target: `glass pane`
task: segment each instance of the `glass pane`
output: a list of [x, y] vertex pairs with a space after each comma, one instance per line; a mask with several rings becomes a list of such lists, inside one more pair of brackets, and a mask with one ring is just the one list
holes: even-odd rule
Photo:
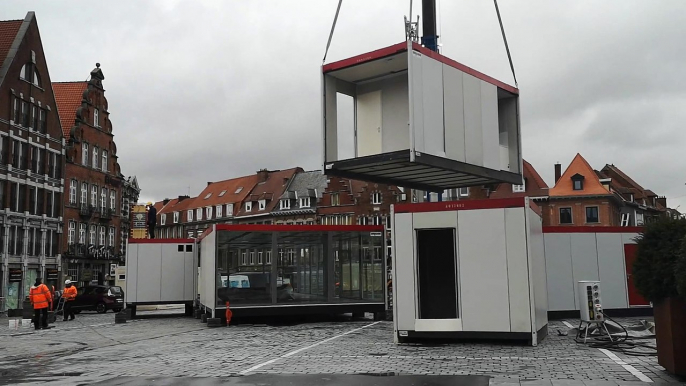
[[323, 303], [327, 302], [326, 289], [325, 252], [326, 232], [278, 232], [277, 237], [277, 303], [295, 302], [302, 303]]
[[219, 306], [224, 306], [228, 300], [231, 305], [259, 304], [272, 303], [271, 278], [271, 265], [264, 260], [259, 265], [256, 259], [250, 261], [249, 257], [252, 253], [255, 257], [260, 251], [264, 254], [271, 249], [272, 234], [268, 232], [243, 232], [222, 231], [218, 232], [217, 250], [217, 301]]

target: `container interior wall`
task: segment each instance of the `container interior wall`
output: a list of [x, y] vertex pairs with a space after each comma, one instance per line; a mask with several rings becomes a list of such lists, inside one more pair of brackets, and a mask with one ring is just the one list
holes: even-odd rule
[[[357, 126], [358, 130], [357, 151], [358, 156], [385, 153], [401, 150], [406, 150], [410, 148], [409, 129], [408, 125], [409, 117], [409, 104], [407, 70], [379, 80], [362, 83], [357, 85]], [[375, 111], [374, 119], [380, 119], [380, 131], [374, 132], [377, 128], [365, 124], [366, 117], [361, 112]], [[375, 148], [370, 149], [368, 137], [374, 140]], [[369, 95], [377, 95], [373, 93], [378, 93], [379, 99], [368, 98]], [[372, 106], [366, 106], [367, 102]]]
[[216, 268], [217, 284], [215, 289], [217, 293], [216, 306], [224, 306], [227, 300], [232, 305], [306, 304], [321, 304], [351, 302], [373, 302], [384, 303], [384, 268], [383, 237], [364, 232], [305, 231], [293, 232], [244, 232], [220, 230], [218, 234]]
[[517, 105], [518, 101], [517, 97], [502, 90], [498, 90], [499, 95], [497, 103], [498, 113], [499, 140], [500, 152], [500, 169], [516, 173], [520, 173], [520, 168], [521, 158], [519, 152], [519, 135], [518, 112]]

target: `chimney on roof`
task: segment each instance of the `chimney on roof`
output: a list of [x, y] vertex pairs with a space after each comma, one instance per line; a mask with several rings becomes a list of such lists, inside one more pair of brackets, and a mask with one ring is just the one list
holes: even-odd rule
[[163, 201], [163, 205], [167, 205], [168, 204], [170, 200], [169, 198], [165, 198]]
[[260, 169], [257, 173], [258, 178], [258, 182], [264, 182], [268, 179], [269, 173], [270, 172], [266, 169]]
[[213, 183], [211, 182], [207, 182], [207, 186], [211, 185]]
[[555, 183], [557, 183], [561, 177], [561, 165], [559, 162], [554, 165], [555, 177]]
[[190, 197], [186, 195], [181, 195], [183, 196], [178, 196], [178, 202], [180, 202], [188, 198], [190, 198]]

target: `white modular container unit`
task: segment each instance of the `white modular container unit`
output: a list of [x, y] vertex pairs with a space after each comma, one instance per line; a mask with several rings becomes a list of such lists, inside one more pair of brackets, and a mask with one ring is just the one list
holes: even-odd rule
[[393, 256], [394, 326], [396, 340], [401, 341], [414, 338], [509, 338], [525, 340], [535, 346], [547, 333], [547, 289], [541, 213], [539, 208], [527, 198], [498, 200], [460, 201], [397, 205], [393, 209]]
[[[521, 184], [522, 178], [521, 140], [518, 97], [519, 90], [412, 42], [404, 42], [389, 47], [322, 66], [322, 91], [323, 161], [326, 174], [397, 185], [428, 191], [433, 191], [498, 182]], [[339, 128], [339, 94], [353, 97], [353, 111], [348, 116], [354, 123], [352, 131]], [[345, 159], [339, 153], [339, 145], [346, 142], [343, 136], [354, 136], [354, 157]]]
[[643, 228], [629, 227], [552, 226], [544, 228], [544, 239], [547, 275], [549, 306], [551, 312], [563, 315], [569, 311], [578, 311], [585, 302], [579, 300], [577, 286], [579, 281], [598, 281], [603, 285], [603, 309], [627, 309], [637, 307], [649, 307], [649, 302], [640, 296], [633, 286], [631, 274], [636, 245], [635, 239]]
[[186, 314], [192, 313], [192, 307], [196, 294], [196, 287], [198, 261], [195, 239], [130, 239], [128, 245], [126, 267], [126, 282], [125, 301], [128, 308], [132, 308], [134, 314], [136, 305], [186, 304]]

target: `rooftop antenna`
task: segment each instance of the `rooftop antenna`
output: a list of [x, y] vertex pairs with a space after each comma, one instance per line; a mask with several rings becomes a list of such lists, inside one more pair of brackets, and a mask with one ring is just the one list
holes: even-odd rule
[[419, 15], [417, 15], [417, 21], [412, 23], [412, 16], [413, 2], [414, 1], [410, 0], [410, 8], [409, 17], [406, 15], [404, 19], [405, 23], [405, 28], [406, 40], [415, 42], [419, 42], [419, 35], [418, 31], [419, 19]]

